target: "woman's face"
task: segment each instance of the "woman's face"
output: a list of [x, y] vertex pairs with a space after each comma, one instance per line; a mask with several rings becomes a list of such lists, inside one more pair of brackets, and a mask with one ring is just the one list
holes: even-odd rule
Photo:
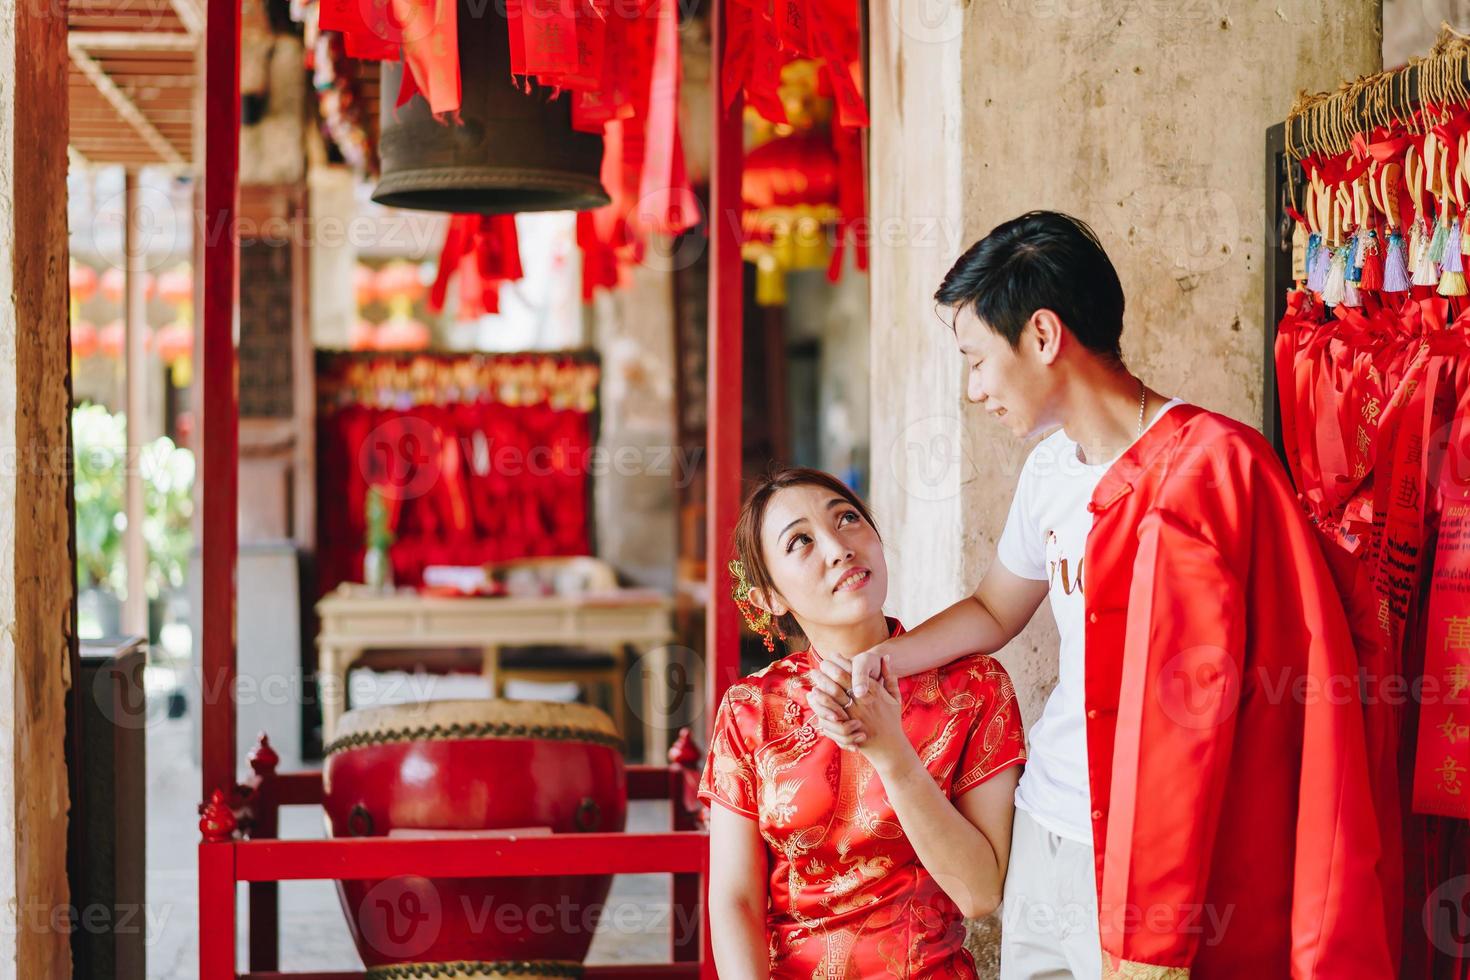
[[886, 562], [877, 532], [846, 499], [821, 486], [803, 485], [777, 490], [766, 507], [761, 532], [761, 546], [776, 594], [764, 597], [770, 611], [778, 616], [792, 611], [805, 630], [807, 623], [829, 628], [854, 625], [881, 613], [887, 590]]

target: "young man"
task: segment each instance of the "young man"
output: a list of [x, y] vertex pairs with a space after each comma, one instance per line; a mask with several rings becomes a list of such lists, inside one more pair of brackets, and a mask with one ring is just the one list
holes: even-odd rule
[[852, 746], [842, 705], [866, 686], [884, 657], [900, 676], [926, 671], [966, 653], [1002, 649], [1048, 598], [1060, 633], [1059, 681], [1030, 733], [1029, 761], [1021, 778], [1002, 916], [1002, 980], [1059, 977], [1384, 979], [1392, 975], [1352, 644], [1322, 556], [1268, 444], [1250, 427], [1159, 394], [1127, 370], [1120, 354], [1125, 299], [1116, 272], [1093, 232], [1079, 220], [1054, 212], [1031, 212], [999, 226], [957, 260], [935, 297], [954, 313], [953, 330], [968, 368], [967, 397], [1021, 440], [1055, 428], [1026, 461], [993, 565], [972, 594], [916, 628], [814, 678], [813, 706], [827, 735]]

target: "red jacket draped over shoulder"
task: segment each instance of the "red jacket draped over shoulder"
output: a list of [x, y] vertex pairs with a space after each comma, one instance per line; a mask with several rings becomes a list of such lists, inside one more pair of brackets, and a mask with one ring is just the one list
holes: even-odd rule
[[1087, 542], [1086, 715], [1100, 923], [1106, 976], [1155, 980], [1383, 979], [1393, 977], [1379, 869], [1380, 841], [1371, 799], [1356, 659], [1342, 608], [1316, 539], [1270, 446], [1254, 429], [1191, 405], [1166, 412], [1103, 477], [1091, 500], [1094, 523]]

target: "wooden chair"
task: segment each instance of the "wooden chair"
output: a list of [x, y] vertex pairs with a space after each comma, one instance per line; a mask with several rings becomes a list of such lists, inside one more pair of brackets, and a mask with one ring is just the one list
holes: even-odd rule
[[[608, 710], [621, 736], [626, 740], [629, 736], [629, 707], [624, 685], [629, 663], [626, 649], [621, 647], [611, 650], [589, 650], [567, 647], [530, 647], [502, 649], [496, 678], [492, 682], [491, 697], [500, 697], [500, 685], [509, 680], [555, 683], [571, 682], [589, 688], [596, 686], [604, 691]], [[576, 592], [606, 592], [618, 588], [616, 572], [608, 562], [592, 556], [536, 557], [488, 563], [487, 573], [502, 583], [518, 573], [532, 572], [549, 588], [570, 582]]]

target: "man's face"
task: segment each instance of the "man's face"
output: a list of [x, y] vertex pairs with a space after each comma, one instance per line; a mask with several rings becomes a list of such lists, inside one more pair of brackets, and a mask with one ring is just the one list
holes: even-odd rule
[[1007, 340], [980, 320], [971, 307], [965, 306], [955, 319], [955, 331], [961, 354], [965, 357], [967, 366], [966, 396], [969, 401], [980, 406], [1017, 438], [1024, 440], [1055, 424], [1048, 406], [1055, 378], [1048, 369], [1055, 357], [1047, 355], [1045, 339], [1034, 318], [1025, 327], [1018, 347], [1013, 349]]

